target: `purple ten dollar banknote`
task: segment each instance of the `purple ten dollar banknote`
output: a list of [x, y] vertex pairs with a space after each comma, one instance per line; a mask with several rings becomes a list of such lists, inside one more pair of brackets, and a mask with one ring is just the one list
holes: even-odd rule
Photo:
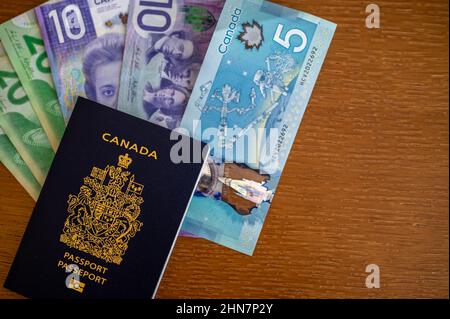
[[100, 103], [112, 107], [116, 107], [120, 73], [124, 48], [126, 26], [128, 15], [129, 0], [111, 0], [107, 1], [95, 0], [66, 0], [55, 2], [50, 2], [35, 9], [48, 55], [59, 100], [66, 122], [70, 116], [77, 96], [83, 96]]

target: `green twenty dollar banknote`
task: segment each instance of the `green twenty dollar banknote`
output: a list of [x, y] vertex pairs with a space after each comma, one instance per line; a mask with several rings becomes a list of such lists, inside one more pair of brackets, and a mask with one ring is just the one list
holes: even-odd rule
[[61, 110], [54, 87], [50, 68], [48, 64], [48, 59], [44, 44], [36, 18], [33, 9], [8, 21], [0, 25], [0, 38], [7, 54], [14, 68], [15, 69], [33, 108], [54, 150], [56, 151], [65, 129], [65, 125]]
[[127, 21], [129, 0], [90, 1], [86, 0], [65, 0], [63, 1], [55, 1], [39, 6], [35, 10], [48, 55], [54, 81], [64, 118], [68, 120], [74, 107], [77, 96], [82, 96], [111, 107], [116, 108], [125, 37], [125, 28]]
[[0, 160], [11, 173], [30, 195], [36, 202], [39, 195], [41, 187], [34, 177], [33, 175], [5, 133], [0, 128]]
[[0, 126], [4, 131], [27, 165], [39, 183], [43, 184], [54, 156], [54, 154], [47, 137], [33, 109], [17, 75], [12, 66], [0, 41]]

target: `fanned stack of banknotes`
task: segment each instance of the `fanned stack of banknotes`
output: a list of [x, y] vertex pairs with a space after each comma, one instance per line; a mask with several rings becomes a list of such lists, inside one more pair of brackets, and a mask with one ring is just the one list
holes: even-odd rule
[[78, 95], [82, 96], [169, 129], [183, 130], [192, 136], [210, 144], [211, 154], [187, 213], [181, 235], [202, 237], [246, 254], [252, 255], [293, 142], [335, 30], [335, 24], [309, 14], [261, 0], [63, 0], [47, 2], [2, 24], [0, 30], [0, 160], [36, 201]]

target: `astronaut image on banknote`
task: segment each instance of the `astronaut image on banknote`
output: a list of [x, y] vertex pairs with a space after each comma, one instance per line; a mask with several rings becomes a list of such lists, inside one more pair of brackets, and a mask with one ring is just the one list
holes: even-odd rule
[[85, 78], [85, 91], [88, 98], [110, 107], [117, 108], [117, 99], [121, 67], [124, 48], [124, 39], [123, 35], [115, 33], [109, 33], [97, 38], [88, 44], [84, 53], [83, 64], [83, 71]]
[[274, 195], [274, 191], [266, 186], [267, 181], [271, 178], [269, 174], [262, 174], [256, 170], [249, 168], [246, 164], [232, 163], [222, 163], [209, 158], [208, 163], [204, 168], [196, 191], [195, 196], [206, 197], [217, 200], [221, 200], [231, 206], [236, 213], [242, 216], [247, 216], [258, 212], [252, 209], [259, 207], [264, 202], [270, 203]]
[[144, 89], [143, 100], [143, 106], [147, 114], [150, 121], [154, 123], [170, 129], [173, 129], [179, 126], [196, 79], [200, 70], [201, 64], [197, 57], [195, 46], [188, 33], [183, 31], [177, 31], [167, 35], [153, 35], [151, 41], [154, 41], [154, 45], [150, 47], [146, 54], [146, 67], [154, 70], [158, 70], [153, 77], [149, 78]]

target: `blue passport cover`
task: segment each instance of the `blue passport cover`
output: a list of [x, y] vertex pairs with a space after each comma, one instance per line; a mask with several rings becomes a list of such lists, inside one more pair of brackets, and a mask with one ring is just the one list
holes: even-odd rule
[[[154, 297], [200, 174], [203, 163], [174, 164], [170, 156], [172, 147], [181, 140], [170, 140], [170, 131], [142, 120], [79, 97], [76, 105], [44, 185], [5, 283], [5, 287], [31, 298], [147, 298]], [[188, 138], [190, 144], [201, 143]]]

